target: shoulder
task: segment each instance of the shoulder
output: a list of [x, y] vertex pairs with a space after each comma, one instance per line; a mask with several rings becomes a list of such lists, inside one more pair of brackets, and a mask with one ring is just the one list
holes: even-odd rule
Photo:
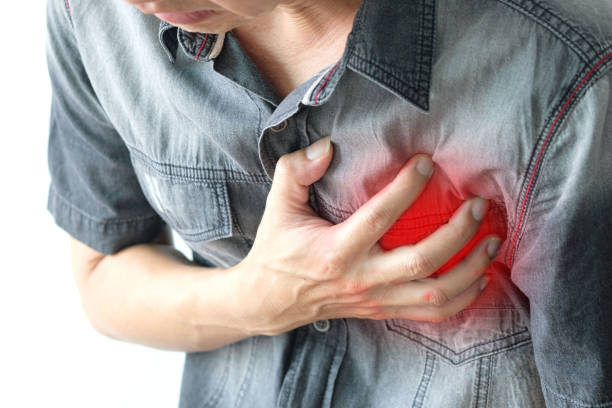
[[482, 49], [499, 48], [499, 44], [512, 44], [523, 47], [517, 51], [547, 58], [550, 62], [558, 65], [560, 59], [576, 58], [578, 62], [588, 65], [594, 64], [612, 51], [612, 2], [608, 0], [588, 0], [582, 1], [564, 0], [424, 0], [424, 3], [430, 3], [436, 7], [436, 25], [448, 34], [453, 45], [465, 38], [477, 39]]
[[495, 0], [513, 6], [535, 19], [554, 26], [565, 26], [581, 32], [584, 36], [583, 41], [587, 41], [603, 42], [609, 45], [612, 43], [612, 3], [608, 0], [587, 0], [583, 1], [567, 0], [549, 0], [545, 1], [537, 0]]
[[587, 63], [594, 61], [612, 51], [612, 2], [608, 0], [588, 0], [584, 1], [564, 0], [495, 0], [486, 2], [490, 6], [495, 3], [508, 8], [508, 13], [518, 13], [524, 18], [531, 21], [539, 27], [547, 31], [562, 42]]
[[56, 18], [62, 18], [58, 14], [63, 14], [70, 19], [74, 28], [75, 35], [83, 41], [87, 41], [94, 36], [98, 43], [103, 40], [137, 36], [143, 31], [152, 31], [156, 36], [159, 22], [153, 15], [145, 15], [132, 5], [122, 0], [108, 1], [86, 0], [47, 0], [50, 8]]
[[[63, 25], [63, 29], [73, 37], [75, 46], [80, 58], [88, 73], [93, 76], [99, 75], [108, 78], [109, 71], [119, 71], [133, 67], [140, 67], [150, 60], [161, 60], [167, 63], [167, 58], [159, 43], [160, 22], [154, 15], [145, 15], [132, 5], [121, 0], [111, 1], [83, 0], [47, 0], [49, 5], [48, 19], [47, 26]], [[118, 75], [122, 72], [112, 72]], [[55, 37], [49, 40], [56, 41]]]

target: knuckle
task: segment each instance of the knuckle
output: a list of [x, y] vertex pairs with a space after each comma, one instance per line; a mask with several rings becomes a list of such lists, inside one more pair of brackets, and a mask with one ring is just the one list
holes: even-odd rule
[[338, 278], [344, 274], [348, 267], [349, 263], [347, 259], [334, 251], [329, 251], [322, 256], [322, 260], [319, 266], [316, 270], [314, 278], [319, 279], [325, 280], [330, 279], [334, 279]]
[[277, 162], [275, 169], [275, 176], [285, 176], [289, 174], [291, 174], [292, 170], [291, 159], [290, 161], [289, 155], [282, 155]]
[[378, 207], [380, 208], [373, 208], [366, 211], [363, 217], [363, 221], [366, 227], [376, 231], [386, 230], [388, 228], [389, 220], [392, 218], [388, 211], [384, 208]]
[[435, 267], [431, 259], [418, 250], [414, 249], [407, 257], [405, 261], [404, 267], [404, 273], [411, 277], [417, 277], [427, 275], [434, 272]]
[[[351, 296], [358, 295], [364, 295], [368, 291], [369, 287], [362, 281], [357, 280], [353, 279], [349, 279], [344, 282], [341, 291], [345, 294]], [[360, 296], [358, 301], [363, 301], [365, 298], [362, 296]]]
[[441, 306], [448, 302], [449, 298], [447, 294], [440, 288], [434, 288], [425, 294], [425, 299], [427, 304], [434, 306]]

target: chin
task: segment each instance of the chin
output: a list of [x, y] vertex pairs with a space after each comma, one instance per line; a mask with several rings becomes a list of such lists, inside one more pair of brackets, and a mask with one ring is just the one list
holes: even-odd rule
[[220, 15], [200, 23], [188, 24], [177, 24], [175, 25], [189, 32], [208, 33], [215, 34], [224, 33], [242, 25], [248, 22], [250, 20], [245, 18], [236, 16], [235, 15], [225, 16]]

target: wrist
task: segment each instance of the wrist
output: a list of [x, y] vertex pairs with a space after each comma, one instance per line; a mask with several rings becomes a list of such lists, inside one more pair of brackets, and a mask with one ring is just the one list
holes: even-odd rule
[[236, 333], [242, 333], [246, 337], [258, 334], [249, 329], [249, 294], [243, 287], [245, 273], [243, 269], [243, 263], [227, 268], [215, 268], [196, 266], [189, 267], [191, 278], [190, 286], [192, 289], [189, 302], [184, 305], [185, 321], [187, 320], [197, 334], [210, 328], [224, 328]]
[[255, 317], [253, 299], [254, 294], [249, 285], [249, 272], [250, 268], [245, 258], [237, 264], [225, 270], [226, 274], [228, 292], [224, 298], [228, 322], [233, 329], [241, 331], [244, 335], [249, 337], [263, 334], [255, 329], [254, 319]]

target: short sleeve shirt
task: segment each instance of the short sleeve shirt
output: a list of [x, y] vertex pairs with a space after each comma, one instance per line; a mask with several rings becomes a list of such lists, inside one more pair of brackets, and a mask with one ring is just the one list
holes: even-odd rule
[[374, 407], [525, 406], [576, 407], [612, 405], [612, 317], [612, 257], [612, 182], [612, 6], [608, 0], [577, 2], [566, 0], [417, 1], [365, 0], [357, 15], [342, 58], [305, 82], [283, 99], [277, 96], [231, 34], [188, 33], [120, 1], [48, 0], [48, 59], [53, 91], [49, 146], [50, 188], [48, 207], [58, 225], [74, 237], [106, 255], [155, 238], [165, 224], [177, 231], [194, 252], [194, 261], [204, 266], [231, 267], [245, 257], [253, 244], [279, 157], [331, 135], [335, 156], [326, 174], [311, 187], [310, 204], [318, 215], [336, 224], [345, 220], [390, 181], [409, 158], [418, 153], [429, 153], [438, 166], [433, 180], [442, 194], [465, 200], [475, 195], [488, 198], [507, 230], [489, 286], [475, 303], [440, 324], [405, 320], [336, 319], [317, 322], [278, 336], [255, 336], [210, 352], [187, 353], [180, 399], [180, 407]]

